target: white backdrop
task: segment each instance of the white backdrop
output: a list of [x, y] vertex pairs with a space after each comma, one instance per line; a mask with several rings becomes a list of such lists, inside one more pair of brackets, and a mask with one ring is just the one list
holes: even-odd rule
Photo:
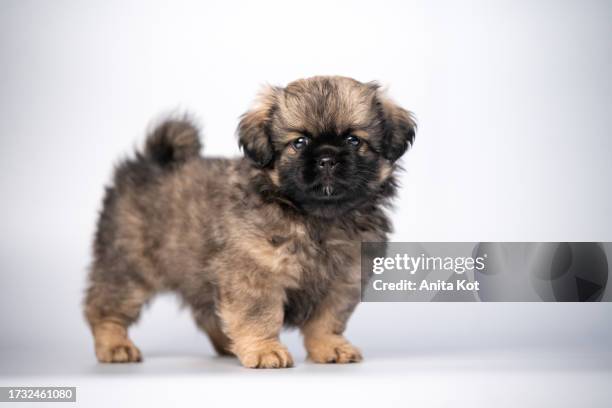
[[[204, 126], [206, 155], [238, 155], [234, 132], [238, 119], [262, 83], [283, 84], [305, 75], [338, 74], [387, 84], [391, 96], [418, 116], [419, 130], [414, 148], [404, 159], [403, 188], [394, 213], [396, 241], [612, 241], [612, 174], [610, 122], [612, 115], [612, 3], [604, 1], [401, 1], [215, 2], [53, 1], [2, 0], [0, 10], [0, 352], [71, 353], [93, 361], [92, 343], [81, 316], [80, 305], [97, 211], [114, 162], [141, 142], [148, 122], [159, 113], [179, 109], [197, 113]], [[458, 347], [560, 346], [609, 347], [612, 336], [610, 304], [488, 304], [362, 304], [351, 322], [349, 336], [369, 354]], [[205, 352], [211, 348], [173, 297], [156, 300], [133, 333], [144, 354]], [[299, 354], [298, 337], [294, 333], [287, 338], [291, 349]]]

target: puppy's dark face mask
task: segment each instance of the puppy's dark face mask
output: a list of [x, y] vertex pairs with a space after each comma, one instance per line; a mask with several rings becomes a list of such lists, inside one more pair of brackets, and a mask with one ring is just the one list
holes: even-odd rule
[[414, 140], [415, 126], [410, 113], [391, 102], [380, 91], [378, 85], [371, 83], [364, 84], [348, 78], [338, 77], [316, 77], [293, 82], [285, 88], [266, 88], [254, 108], [242, 116], [238, 131], [241, 145], [247, 157], [267, 173], [278, 194], [306, 212], [317, 216], [334, 217], [372, 202], [390, 179], [396, 161]]
[[313, 211], [332, 215], [355, 207], [371, 198], [379, 187], [381, 162], [379, 154], [368, 147], [366, 139], [358, 136], [349, 129], [342, 131], [331, 130], [315, 134], [305, 132], [292, 135], [294, 137], [280, 153], [281, 159], [275, 164], [279, 177], [279, 187], [282, 192], [308, 211]]

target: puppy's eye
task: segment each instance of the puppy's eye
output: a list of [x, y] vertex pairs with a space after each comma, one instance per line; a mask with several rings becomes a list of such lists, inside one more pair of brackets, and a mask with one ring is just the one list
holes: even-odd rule
[[353, 135], [349, 135], [345, 139], [348, 144], [353, 146], [356, 147], [360, 145], [361, 143], [361, 141], [359, 137]]
[[300, 150], [307, 146], [309, 142], [310, 141], [308, 137], [303, 136], [296, 139], [291, 142], [292, 146], [297, 150]]

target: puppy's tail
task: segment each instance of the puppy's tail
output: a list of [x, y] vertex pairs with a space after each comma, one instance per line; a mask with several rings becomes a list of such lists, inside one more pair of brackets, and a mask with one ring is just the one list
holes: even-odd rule
[[145, 143], [144, 152], [144, 156], [148, 159], [163, 167], [169, 167], [182, 164], [193, 158], [198, 157], [202, 146], [200, 141], [198, 128], [189, 119], [169, 119], [158, 125], [148, 136]]

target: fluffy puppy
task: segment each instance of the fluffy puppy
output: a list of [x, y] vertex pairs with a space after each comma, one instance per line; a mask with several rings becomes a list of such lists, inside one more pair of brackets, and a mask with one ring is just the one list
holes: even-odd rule
[[293, 366], [292, 356], [278, 338], [283, 325], [300, 328], [310, 360], [319, 363], [344, 363], [361, 361], [361, 352], [343, 337], [346, 323], [361, 298], [360, 242], [385, 240], [391, 224], [382, 209], [395, 192], [394, 165], [414, 140], [415, 124], [410, 113], [391, 102], [374, 83], [362, 83], [345, 77], [316, 77], [294, 81], [286, 87], [266, 87], [251, 110], [242, 116], [237, 131], [245, 157], [236, 159], [201, 158], [198, 130], [187, 120], [167, 120], [148, 136], [143, 152], [117, 166], [112, 187], [107, 188], [94, 245], [94, 255], [85, 302], [85, 314], [93, 332], [96, 356], [100, 362], [140, 362], [141, 353], [128, 337], [127, 328], [138, 319], [142, 306], [160, 291], [176, 291], [191, 308], [198, 326], [207, 333], [218, 354], [234, 354], [245, 367], [276, 368]]

